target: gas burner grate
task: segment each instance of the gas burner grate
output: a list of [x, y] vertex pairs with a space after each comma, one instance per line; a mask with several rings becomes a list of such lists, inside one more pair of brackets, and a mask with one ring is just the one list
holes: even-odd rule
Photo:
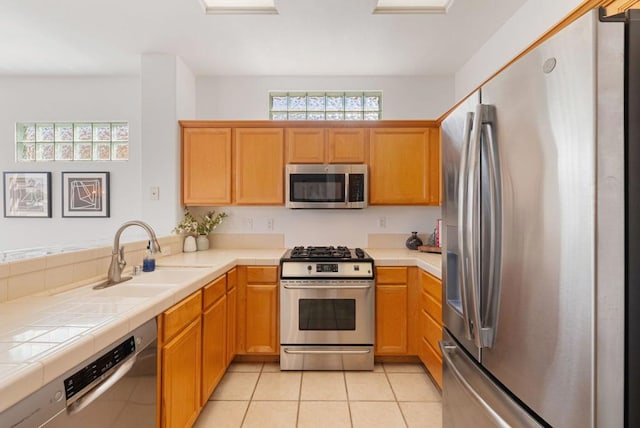
[[330, 246], [295, 246], [291, 253], [291, 258], [324, 258], [345, 259], [349, 259], [352, 257], [351, 250], [344, 246], [336, 246], [338, 247]]

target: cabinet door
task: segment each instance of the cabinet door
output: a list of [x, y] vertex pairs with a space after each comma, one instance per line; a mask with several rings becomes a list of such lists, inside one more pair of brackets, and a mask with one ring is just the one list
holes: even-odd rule
[[235, 356], [237, 351], [237, 323], [236, 319], [237, 315], [237, 288], [233, 288], [227, 292], [227, 353], [226, 362], [227, 366], [231, 363]]
[[201, 404], [204, 405], [224, 374], [227, 366], [226, 339], [227, 324], [226, 321], [226, 309], [227, 299], [225, 294], [208, 309], [203, 313], [202, 320], [203, 324], [202, 351], [202, 397]]
[[407, 354], [408, 348], [407, 343], [407, 285], [376, 285], [376, 339], [375, 346], [377, 354], [386, 354], [403, 355]]
[[231, 128], [183, 128], [182, 155], [182, 199], [183, 205], [218, 205], [231, 203]]
[[201, 320], [199, 316], [179, 334], [162, 348], [162, 378], [161, 382], [162, 400], [162, 421], [164, 427], [180, 427], [191, 426], [196, 420], [200, 410], [201, 376]]
[[239, 205], [251, 205], [284, 204], [284, 151], [283, 132], [282, 128], [235, 128], [234, 146], [236, 159], [235, 170], [235, 202]]
[[254, 285], [246, 285], [246, 353], [278, 353], [277, 319], [278, 285]]
[[333, 129], [328, 129], [327, 160], [328, 163], [351, 163], [358, 164], [366, 162], [366, 143], [367, 129], [357, 128], [337, 128]]
[[325, 129], [319, 128], [287, 128], [286, 133], [287, 163], [325, 163]]
[[418, 322], [419, 326], [420, 342], [419, 356], [422, 361], [438, 384], [442, 387], [442, 358], [438, 343], [442, 338], [442, 309], [441, 305], [442, 293], [442, 282], [427, 272], [420, 270], [420, 280], [421, 284], [419, 318]]
[[430, 140], [431, 134], [430, 128], [381, 128], [370, 130], [370, 171], [369, 175], [370, 195], [369, 204], [417, 205], [438, 204], [431, 193], [433, 185], [429, 182], [431, 177], [430, 170], [432, 157]]

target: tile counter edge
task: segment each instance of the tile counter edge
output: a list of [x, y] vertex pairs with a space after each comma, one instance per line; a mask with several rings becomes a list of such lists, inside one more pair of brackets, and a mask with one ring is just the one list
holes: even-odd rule
[[[157, 272], [183, 268], [194, 270], [202, 269], [195, 279], [180, 283], [164, 284], [165, 290], [151, 297], [141, 298], [120, 312], [110, 314], [101, 321], [85, 329], [83, 333], [56, 344], [49, 350], [19, 361], [0, 361], [0, 389], [4, 392], [0, 396], [0, 412], [4, 411], [85, 360], [104, 350], [145, 322], [153, 318], [235, 266], [247, 264], [277, 265], [285, 249], [244, 250], [214, 250], [200, 252], [198, 264], [186, 265], [193, 257], [180, 254], [165, 257], [159, 260]], [[0, 312], [5, 320], [19, 316], [24, 329], [41, 323], [41, 315], [38, 307], [47, 308], [77, 299], [83, 299], [95, 305], [101, 296], [89, 285], [48, 295], [25, 297], [0, 304]], [[109, 290], [110, 298], [104, 299], [101, 303], [116, 307], [130, 289], [157, 286], [162, 284], [144, 283], [144, 274], [132, 280], [100, 291]], [[6, 339], [20, 327], [15, 323], [9, 322], [3, 330], [0, 326], [0, 342], [11, 343]], [[53, 330], [66, 326], [60, 322], [55, 326], [53, 322], [46, 328]], [[12, 340], [17, 344], [5, 351], [24, 343], [30, 343], [29, 340]], [[33, 320], [23, 316], [25, 310], [34, 314]]]

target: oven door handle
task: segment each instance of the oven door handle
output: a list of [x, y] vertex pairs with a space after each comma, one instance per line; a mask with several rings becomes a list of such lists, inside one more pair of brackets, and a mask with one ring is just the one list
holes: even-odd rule
[[368, 289], [373, 287], [370, 285], [363, 285], [359, 286], [355, 285], [337, 286], [332, 286], [310, 285], [302, 286], [282, 285], [286, 289], [323, 289], [327, 290], [332, 289], [338, 290], [351, 289]]
[[373, 351], [371, 349], [361, 350], [291, 350], [287, 348], [284, 348], [283, 351], [288, 354], [368, 354]]

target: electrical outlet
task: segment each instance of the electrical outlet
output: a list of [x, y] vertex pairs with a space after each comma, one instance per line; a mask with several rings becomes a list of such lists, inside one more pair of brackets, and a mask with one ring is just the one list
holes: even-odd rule
[[378, 227], [383, 229], [387, 227], [387, 218], [383, 216], [381, 217], [379, 217], [378, 223]]
[[153, 200], [159, 200], [159, 187], [155, 186], [152, 186], [150, 189], [150, 199]]
[[267, 218], [266, 224], [267, 230], [272, 231], [274, 230], [274, 219], [272, 218]]

